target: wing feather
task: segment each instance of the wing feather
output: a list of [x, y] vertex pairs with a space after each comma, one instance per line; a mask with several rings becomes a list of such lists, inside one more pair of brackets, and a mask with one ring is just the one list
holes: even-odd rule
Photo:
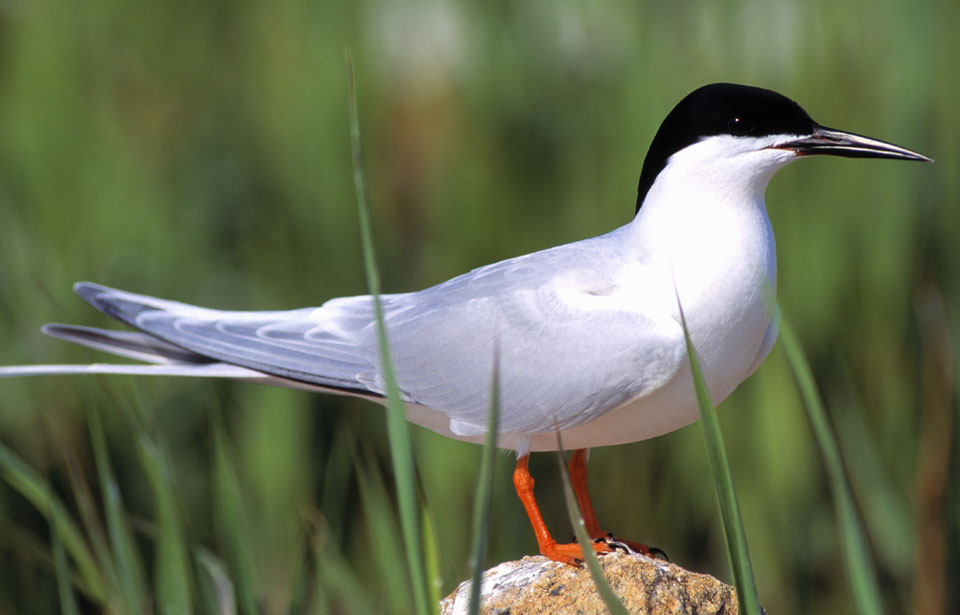
[[[619, 293], [611, 268], [618, 256], [603, 252], [603, 243], [589, 240], [486, 266], [420, 292], [382, 296], [390, 349], [404, 401], [445, 414], [456, 435], [477, 435], [485, 430], [495, 347], [499, 349], [501, 432], [532, 435], [578, 426], [664, 385], [678, 370], [685, 354], [681, 326], [669, 315], [640, 308], [635, 295]], [[309, 384], [367, 396], [384, 394], [371, 297], [365, 296], [334, 299], [317, 308], [277, 312], [231, 312], [211, 310], [81, 282], [76, 292], [101, 311], [186, 353]]]

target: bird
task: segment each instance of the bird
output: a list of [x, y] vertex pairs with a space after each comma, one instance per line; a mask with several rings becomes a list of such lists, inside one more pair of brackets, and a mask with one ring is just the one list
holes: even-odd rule
[[[408, 420], [450, 438], [481, 443], [486, 435], [492, 383], [496, 368], [499, 407], [498, 446], [518, 453], [512, 480], [534, 530], [541, 555], [577, 566], [584, 556], [578, 543], [558, 543], [549, 532], [534, 496], [528, 456], [537, 451], [573, 450], [568, 469], [585, 524], [598, 553], [624, 548], [650, 553], [649, 548], [602, 531], [588, 494], [586, 465], [589, 449], [654, 438], [694, 422], [699, 416], [682, 321], [686, 324], [712, 399], [718, 404], [755, 371], [771, 351], [778, 334], [777, 317], [769, 299], [776, 289], [775, 239], [765, 204], [765, 189], [775, 172], [794, 160], [814, 155], [930, 161], [926, 156], [890, 143], [818, 124], [797, 102], [772, 90], [730, 83], [713, 83], [692, 91], [669, 112], [652, 139], [641, 169], [634, 218], [609, 233], [483, 266], [421, 291], [380, 295], [391, 357]], [[280, 311], [227, 311], [205, 308], [80, 281], [73, 289], [84, 301], [133, 330], [114, 330], [48, 323], [42, 330], [51, 336], [141, 362], [137, 364], [46, 365], [0, 367], [0, 376], [98, 373], [220, 377], [356, 397], [385, 403], [386, 383], [378, 347], [374, 302], [370, 295], [336, 298], [314, 307]]]

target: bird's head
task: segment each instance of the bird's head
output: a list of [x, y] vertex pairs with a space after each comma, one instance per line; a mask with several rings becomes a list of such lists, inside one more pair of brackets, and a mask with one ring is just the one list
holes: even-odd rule
[[816, 122], [794, 101], [773, 91], [755, 87], [725, 83], [718, 83], [700, 87], [680, 101], [663, 121], [651, 144], [643, 165], [638, 189], [637, 212], [641, 208], [647, 194], [664, 171], [672, 167], [682, 167], [685, 181], [701, 181], [733, 187], [739, 184], [745, 189], [764, 189], [774, 171], [800, 156], [823, 154], [850, 157], [881, 158], [926, 161], [930, 159], [916, 152], [882, 141], [822, 126]]

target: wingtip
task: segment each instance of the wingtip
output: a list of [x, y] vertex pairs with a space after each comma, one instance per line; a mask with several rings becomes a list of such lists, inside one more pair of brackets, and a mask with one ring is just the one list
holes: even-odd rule
[[64, 325], [57, 323], [47, 323], [41, 327], [41, 332], [49, 336], [54, 337], [58, 337], [58, 332], [62, 329]]
[[41, 328], [41, 332], [49, 336], [54, 338], [68, 341], [72, 341], [69, 334], [77, 328], [76, 326], [62, 323], [46, 323]]
[[107, 299], [111, 296], [115, 295], [118, 291], [114, 288], [90, 282], [82, 281], [74, 284], [73, 288], [74, 292], [86, 302], [97, 309], [111, 315], [107, 310], [106, 306], [110, 303]]
[[85, 281], [81, 281], [74, 284], [73, 291], [86, 301], [91, 302], [98, 295], [110, 290], [109, 288], [95, 283]]

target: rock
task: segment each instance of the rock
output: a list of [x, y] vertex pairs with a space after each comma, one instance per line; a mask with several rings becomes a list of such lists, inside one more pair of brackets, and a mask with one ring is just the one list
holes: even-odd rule
[[[629, 613], [640, 615], [736, 615], [738, 607], [734, 588], [708, 575], [690, 572], [674, 564], [637, 554], [615, 552], [601, 556], [599, 560], [606, 579]], [[480, 614], [488, 615], [600, 615], [608, 612], [586, 568], [579, 569], [552, 561], [542, 556], [526, 556], [522, 560], [503, 563], [486, 571], [483, 577]], [[464, 582], [441, 602], [441, 615], [467, 615], [472, 581]]]

